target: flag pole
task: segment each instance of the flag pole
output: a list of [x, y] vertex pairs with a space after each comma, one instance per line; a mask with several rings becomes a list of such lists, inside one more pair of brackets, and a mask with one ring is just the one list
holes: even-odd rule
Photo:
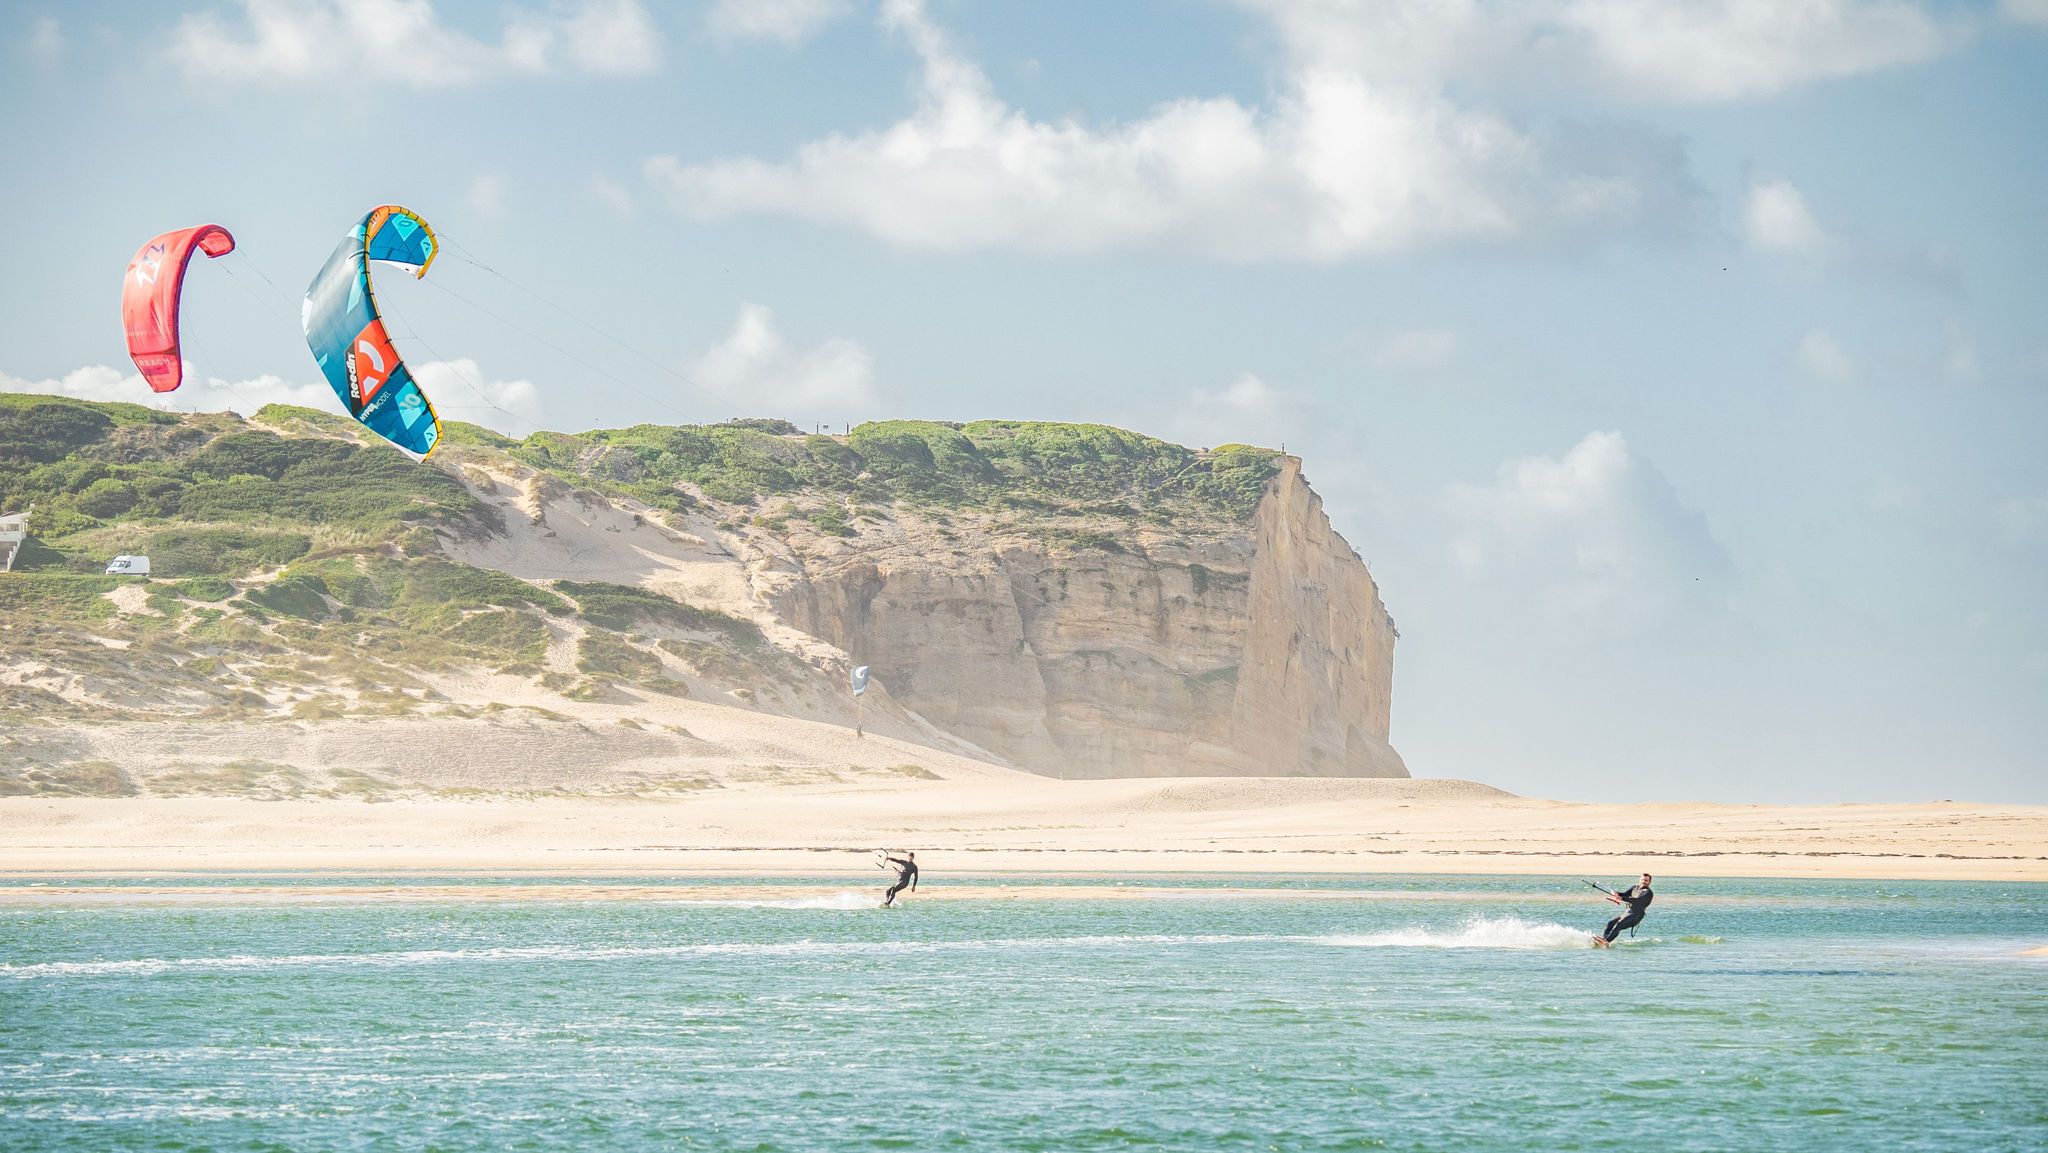
[[864, 739], [864, 694], [868, 686], [870, 666], [862, 665], [851, 669], [849, 679], [850, 688], [856, 704], [856, 739]]

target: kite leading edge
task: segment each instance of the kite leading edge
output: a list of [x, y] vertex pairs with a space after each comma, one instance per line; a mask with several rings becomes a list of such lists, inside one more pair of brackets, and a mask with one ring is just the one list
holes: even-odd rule
[[424, 220], [406, 208], [389, 204], [374, 209], [341, 240], [308, 288], [301, 319], [309, 348], [341, 402], [355, 419], [407, 452], [425, 457], [440, 441], [441, 426], [433, 407], [393, 347], [377, 307], [369, 275], [369, 261], [389, 262], [422, 278], [439, 250], [435, 236]]

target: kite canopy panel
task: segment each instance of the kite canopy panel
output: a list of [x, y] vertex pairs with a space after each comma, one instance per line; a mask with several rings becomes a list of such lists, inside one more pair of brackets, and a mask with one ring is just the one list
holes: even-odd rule
[[183, 380], [179, 332], [179, 310], [186, 269], [195, 248], [216, 259], [235, 250], [233, 235], [217, 224], [208, 224], [165, 233], [144, 244], [127, 267], [122, 300], [122, 312], [129, 353], [145, 381], [159, 394], [177, 389]]
[[418, 456], [429, 455], [440, 439], [441, 427], [436, 413], [391, 344], [375, 300], [369, 275], [370, 261], [390, 263], [423, 277], [438, 251], [438, 244], [426, 221], [406, 208], [386, 205], [374, 209], [342, 239], [308, 289], [301, 318], [309, 347], [338, 398], [356, 420], [401, 448]]

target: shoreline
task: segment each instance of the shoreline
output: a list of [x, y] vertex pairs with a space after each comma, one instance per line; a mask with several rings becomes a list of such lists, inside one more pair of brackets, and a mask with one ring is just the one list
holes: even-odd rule
[[[1681, 852], [1668, 850], [1560, 853], [1494, 849], [1439, 852], [1396, 850], [1254, 850], [994, 848], [920, 847], [920, 862], [928, 870], [963, 876], [1011, 876], [1076, 880], [1184, 876], [1224, 877], [1347, 876], [1602, 877], [1647, 871], [1659, 876], [1803, 880], [1998, 881], [2048, 884], [2048, 857], [2000, 857], [1839, 851], [1796, 853]], [[843, 861], [872, 852], [862, 848], [459, 848], [412, 846], [365, 849], [54, 848], [25, 852], [0, 845], [0, 886], [31, 878], [120, 880], [174, 876], [334, 875], [449, 878], [476, 875], [535, 878], [652, 877], [720, 879], [819, 880], [842, 876], [858, 886], [863, 875]]]
[[1955, 803], [1782, 806], [1697, 804], [1582, 804], [1523, 799], [1454, 783], [1255, 778], [1178, 778], [1081, 782], [1043, 779], [921, 782], [872, 787], [761, 786], [677, 798], [409, 799], [373, 803], [200, 797], [112, 799], [0, 797], [0, 885], [56, 876], [129, 879], [178, 873], [351, 871], [356, 875], [484, 872], [539, 877], [847, 878], [856, 887], [874, 879], [868, 856], [879, 845], [914, 848], [932, 876], [1100, 877], [1337, 875], [1620, 876], [1645, 871], [1671, 876], [2048, 882], [2048, 807]]
[[[0, 909], [123, 905], [200, 906], [482, 903], [645, 904], [803, 909], [864, 907], [878, 903], [887, 878], [818, 874], [782, 877], [717, 878], [700, 872], [649, 877], [518, 874], [413, 873], [383, 877], [368, 873], [321, 870], [290, 873], [123, 874], [0, 876]], [[1555, 882], [1552, 889], [1373, 886], [1373, 881], [1430, 876], [1426, 874], [1278, 876], [1279, 884], [1257, 885], [1246, 875], [1010, 876], [975, 873], [944, 878], [900, 899], [904, 907], [931, 902], [1213, 901], [1496, 906], [1504, 901], [1606, 913], [1606, 906], [1584, 892], [1576, 875], [1441, 874], [1442, 880]], [[1796, 904], [1811, 899], [1800, 889], [1735, 896], [1684, 892], [1687, 881], [1798, 880], [1671, 875], [1668, 882], [1689, 906]]]

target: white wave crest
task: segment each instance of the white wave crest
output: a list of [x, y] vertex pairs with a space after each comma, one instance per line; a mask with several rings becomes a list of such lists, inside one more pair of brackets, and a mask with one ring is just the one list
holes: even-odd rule
[[1418, 927], [1365, 935], [1330, 936], [1317, 939], [1319, 943], [1341, 947], [1470, 948], [1485, 949], [1558, 950], [1590, 947], [1591, 934], [1587, 930], [1554, 923], [1532, 923], [1513, 917], [1499, 918], [1474, 918], [1453, 931]]

